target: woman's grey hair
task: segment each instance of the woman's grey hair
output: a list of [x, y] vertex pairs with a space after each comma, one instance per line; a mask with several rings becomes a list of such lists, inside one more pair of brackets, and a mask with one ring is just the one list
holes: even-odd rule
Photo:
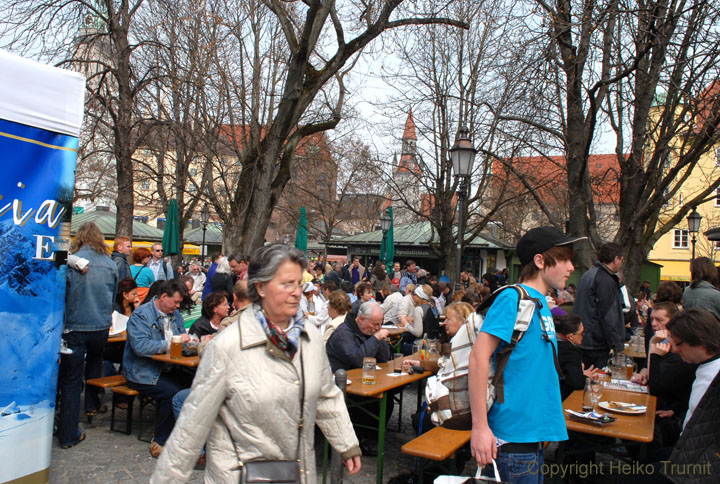
[[273, 279], [280, 265], [286, 261], [298, 264], [303, 271], [308, 267], [308, 263], [303, 252], [296, 248], [288, 246], [284, 244], [275, 243], [258, 248], [251, 256], [247, 272], [248, 276], [248, 293], [250, 300], [254, 303], [260, 302], [261, 298], [255, 287], [257, 283], [266, 283]]
[[230, 274], [231, 272], [229, 261], [227, 257], [222, 257], [218, 260], [217, 264], [216, 273], [225, 274]]

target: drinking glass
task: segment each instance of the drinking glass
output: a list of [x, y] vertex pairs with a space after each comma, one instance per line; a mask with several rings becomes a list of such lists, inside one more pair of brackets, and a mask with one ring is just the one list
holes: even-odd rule
[[594, 379], [591, 382], [591, 399], [593, 407], [594, 408], [600, 400], [602, 395], [602, 391], [603, 387], [601, 381]]
[[371, 357], [366, 357], [363, 359], [362, 376], [362, 384], [375, 384], [376, 380], [376, 359]]
[[397, 374], [403, 373], [402, 372], [402, 368], [404, 359], [404, 355], [400, 353], [398, 353], [391, 355], [393, 372]]

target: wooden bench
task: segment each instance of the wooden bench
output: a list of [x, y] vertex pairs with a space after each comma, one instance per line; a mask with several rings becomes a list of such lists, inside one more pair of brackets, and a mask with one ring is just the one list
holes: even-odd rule
[[87, 380], [87, 385], [93, 386], [104, 389], [121, 385], [125, 385], [126, 381], [125, 377], [121, 375], [114, 375], [110, 376], [104, 377]]
[[[138, 391], [131, 388], [125, 385], [118, 385], [111, 388], [113, 394], [111, 416], [111, 431], [118, 431], [130, 435], [132, 431], [132, 424], [133, 408], [135, 397], [140, 395]], [[138, 435], [138, 440], [142, 440], [143, 432], [143, 415], [145, 407], [149, 405], [155, 408], [155, 419], [157, 415], [158, 408], [157, 403], [154, 398], [146, 396], [140, 396], [139, 404]], [[127, 403], [125, 426], [123, 430], [115, 430], [115, 414], [122, 397], [126, 397]]]
[[471, 430], [453, 430], [442, 427], [435, 427], [429, 431], [415, 438], [401, 447], [401, 452], [421, 459], [419, 473], [419, 482], [423, 483], [424, 467], [424, 460], [443, 461], [452, 458], [461, 447], [470, 441], [471, 435]]
[[[88, 386], [92, 386], [103, 389], [110, 388], [116, 386], [122, 385], [126, 383], [126, 379], [121, 375], [111, 375], [113, 376], [102, 377], [98, 378], [90, 379], [86, 382]], [[88, 424], [92, 424], [93, 416], [88, 414], [86, 417]]]

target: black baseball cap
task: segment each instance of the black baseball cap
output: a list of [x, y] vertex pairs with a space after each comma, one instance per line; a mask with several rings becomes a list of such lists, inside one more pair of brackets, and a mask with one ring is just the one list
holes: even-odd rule
[[516, 253], [520, 261], [522, 266], [529, 264], [533, 259], [536, 254], [541, 254], [554, 247], [563, 246], [587, 239], [587, 237], [580, 237], [570, 238], [556, 228], [551, 226], [544, 226], [529, 230], [519, 241], [516, 248]]

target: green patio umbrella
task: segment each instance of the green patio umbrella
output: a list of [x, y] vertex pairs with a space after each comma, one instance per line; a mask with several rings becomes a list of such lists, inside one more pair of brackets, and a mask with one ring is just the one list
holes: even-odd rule
[[394, 272], [393, 270], [394, 248], [394, 217], [393, 213], [392, 206], [389, 206], [386, 211], [390, 219], [390, 226], [386, 237], [384, 249], [384, 260], [386, 264], [386, 269], [391, 280]]
[[162, 244], [164, 255], [176, 255], [181, 253], [181, 251], [178, 208], [176, 199], [170, 199], [163, 235]]
[[306, 210], [303, 205], [301, 208], [298, 224], [296, 237], [295, 242], [295, 247], [299, 249], [305, 253], [307, 249], [307, 239], [308, 235], [307, 226], [307, 219]]

